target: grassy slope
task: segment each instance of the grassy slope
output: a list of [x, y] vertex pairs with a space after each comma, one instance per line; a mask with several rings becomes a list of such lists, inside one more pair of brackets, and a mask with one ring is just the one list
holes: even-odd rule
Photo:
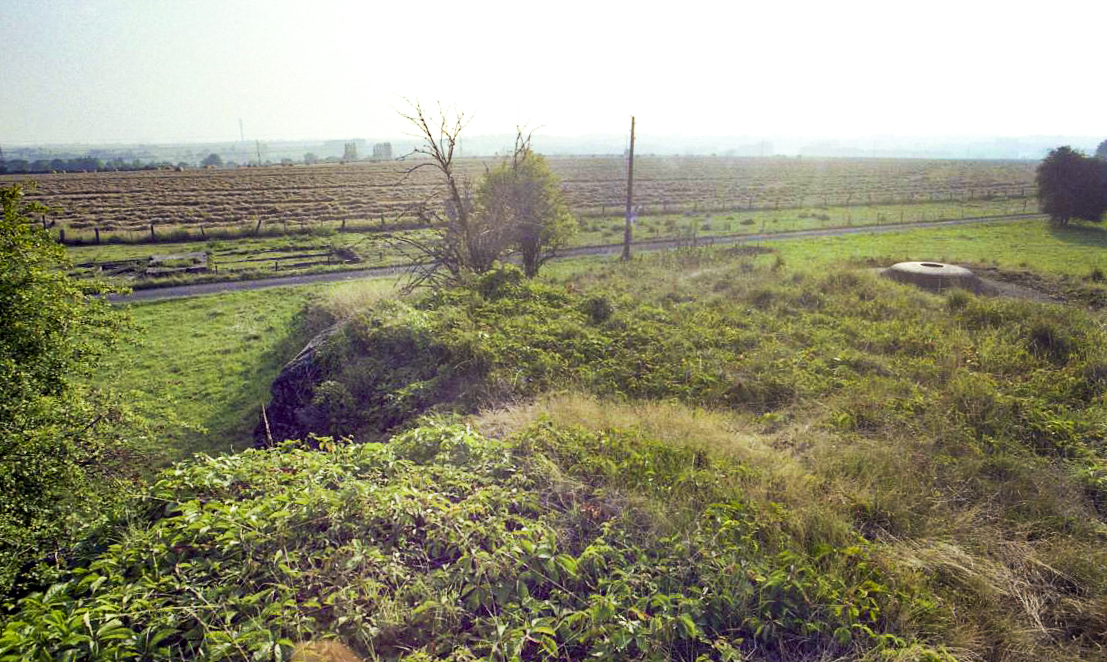
[[[119, 363], [119, 385], [177, 399], [183, 421], [209, 429], [206, 435], [177, 432], [171, 436], [167, 458], [183, 457], [196, 451], [218, 452], [248, 445], [247, 433], [253, 424], [252, 409], [267, 395], [267, 384], [305, 338], [291, 329], [306, 300], [313, 298], [348, 299], [359, 285], [329, 285], [246, 292], [133, 306], [131, 311], [146, 329], [144, 344]], [[820, 270], [835, 264], [937, 259], [945, 261], [995, 264], [1008, 269], [1027, 268], [1043, 274], [1084, 276], [1096, 267], [1107, 268], [1107, 229], [1088, 225], [1057, 232], [1041, 221], [791, 241], [773, 244], [791, 269]], [[546, 270], [551, 277], [561, 278], [606, 262], [605, 257], [550, 264]], [[380, 288], [388, 289], [390, 281], [380, 281]], [[769, 255], [758, 259], [762, 262], [775, 260]]]
[[216, 453], [248, 447], [261, 403], [268, 399], [268, 386], [283, 364], [301, 348], [322, 321], [305, 319], [304, 310], [308, 300], [328, 295], [334, 305], [348, 305], [348, 300], [392, 289], [392, 280], [382, 279], [358, 283], [313, 287], [309, 286], [235, 292], [212, 296], [133, 305], [131, 312], [144, 331], [141, 345], [128, 354], [119, 356], [109, 368], [114, 386], [124, 390], [137, 389], [159, 400], [172, 400], [181, 423], [205, 429], [201, 432], [179, 427], [169, 432], [153, 449], [162, 461], [174, 461], [198, 452]]

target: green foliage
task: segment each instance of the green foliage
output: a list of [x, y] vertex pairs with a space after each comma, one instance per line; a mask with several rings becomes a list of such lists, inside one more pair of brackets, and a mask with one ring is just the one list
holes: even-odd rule
[[27, 214], [45, 212], [43, 208], [23, 202], [24, 189], [17, 185], [0, 191], [4, 215], [0, 230], [0, 382], [0, 595], [10, 591], [22, 567], [52, 556], [84, 518], [95, 518], [97, 488], [88, 479], [114, 475], [128, 449], [121, 432], [125, 423], [133, 419], [133, 404], [124, 402], [105, 391], [87, 386], [87, 380], [98, 368], [105, 353], [119, 343], [128, 324], [126, 316], [112, 309], [96, 290], [79, 284], [65, 274], [65, 253]]
[[[949, 292], [939, 297], [855, 271], [794, 272], [809, 260], [793, 253], [784, 262], [732, 250], [670, 252], [593, 268], [561, 283], [531, 281], [510, 266], [410, 302], [378, 301], [355, 314], [321, 354], [322, 381], [310, 400], [322, 431], [384, 441], [387, 431], [406, 430], [385, 444], [346, 445], [322, 438], [261, 451], [179, 465], [76, 549], [56, 588], [30, 595], [4, 620], [0, 657], [286, 659], [295, 641], [339, 637], [370, 659], [678, 659], [847, 660], [1098, 659], [1107, 641], [1107, 441], [1107, 337], [1098, 314], [1077, 308]], [[586, 391], [603, 417], [573, 409], [529, 427], [507, 425], [500, 442], [480, 437], [451, 417], [416, 420], [416, 412], [497, 407], [476, 420], [534, 414], [565, 391]], [[660, 411], [665, 436], [647, 427], [650, 410]], [[633, 420], [630, 431], [608, 416], [614, 410]], [[1033, 238], [1049, 229], [1018, 225]]]
[[1053, 149], [1037, 168], [1037, 180], [1038, 196], [1042, 211], [1049, 214], [1053, 223], [1058, 226], [1066, 226], [1072, 218], [1096, 222], [1101, 220], [1107, 208], [1107, 162], [1090, 158], [1066, 146]]
[[[0, 659], [168, 660], [175, 659], [287, 659], [295, 641], [337, 636], [374, 659], [625, 660], [736, 660], [756, 650], [801, 656], [926, 647], [899, 616], [909, 608], [916, 620], [944, 617], [924, 588], [886, 573], [861, 538], [809, 550], [792, 535], [786, 508], [753, 506], [741, 496], [742, 466], [624, 433], [597, 434], [537, 425], [507, 443], [487, 440], [461, 426], [428, 423], [379, 446], [324, 443], [320, 453], [289, 443], [280, 448], [200, 461], [170, 469], [133, 506], [134, 517], [117, 520], [86, 542], [89, 554], [48, 590], [25, 597], [0, 633]], [[657, 517], [656, 510], [674, 504], [690, 515], [674, 526]]]

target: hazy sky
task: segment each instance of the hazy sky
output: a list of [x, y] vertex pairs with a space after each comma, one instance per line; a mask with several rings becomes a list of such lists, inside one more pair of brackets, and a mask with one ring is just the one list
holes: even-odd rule
[[0, 0], [0, 145], [35, 142], [152, 142], [237, 140], [242, 118], [247, 139], [390, 137], [407, 130], [396, 114], [406, 98], [454, 103], [475, 115], [469, 134], [511, 132], [517, 122], [541, 126], [549, 136], [626, 132], [630, 114], [637, 115], [640, 129], [658, 135], [818, 135], [841, 138], [874, 135], [1107, 135], [1107, 51], [1102, 36], [1107, 20], [1107, 2], [852, 1], [668, 2], [482, 2], [153, 0], [86, 1]]

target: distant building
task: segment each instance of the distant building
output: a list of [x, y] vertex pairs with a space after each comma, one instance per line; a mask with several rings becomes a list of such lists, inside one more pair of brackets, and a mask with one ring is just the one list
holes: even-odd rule
[[358, 159], [356, 142], [348, 142], [344, 144], [344, 154], [342, 160], [344, 162], [355, 161]]
[[376, 143], [373, 147], [373, 160], [390, 160], [393, 158], [392, 153], [392, 146], [390, 142], [386, 142], [382, 143]]

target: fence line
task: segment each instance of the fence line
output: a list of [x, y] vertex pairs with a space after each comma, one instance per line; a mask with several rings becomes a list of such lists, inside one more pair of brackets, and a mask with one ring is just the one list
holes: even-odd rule
[[[426, 229], [431, 226], [424, 221], [385, 220], [382, 215], [379, 220], [353, 222], [344, 220], [338, 222], [318, 221], [265, 221], [259, 218], [246, 220], [237, 224], [216, 226], [175, 224], [159, 229], [156, 222], [142, 228], [111, 230], [95, 227], [89, 229], [60, 226], [56, 238], [63, 245], [78, 246], [113, 244], [154, 244], [304, 235], [328, 235], [338, 233], [363, 233]], [[853, 201], [854, 193], [839, 194], [835, 200], [830, 194], [806, 195], [799, 198], [781, 198], [757, 206], [752, 197], [746, 205], [729, 202], [712, 204], [696, 202], [683, 204], [647, 203], [637, 206], [638, 216], [675, 215], [746, 212], [787, 211], [810, 208], [824, 210], [897, 206], [907, 208], [945, 203], [962, 205], [961, 218], [966, 218], [966, 204], [984, 202], [1022, 200], [1023, 204], [1018, 213], [1037, 209], [1036, 194], [1026, 195], [1028, 187], [991, 188], [977, 197], [975, 188], [965, 197], [955, 197], [955, 191], [931, 192], [917, 196], [911, 193], [905, 198], [880, 199], [866, 195]], [[593, 218], [622, 217], [625, 201], [597, 207], [574, 208], [577, 215], [583, 219]], [[850, 204], [833, 204], [837, 202], [854, 202]]]

